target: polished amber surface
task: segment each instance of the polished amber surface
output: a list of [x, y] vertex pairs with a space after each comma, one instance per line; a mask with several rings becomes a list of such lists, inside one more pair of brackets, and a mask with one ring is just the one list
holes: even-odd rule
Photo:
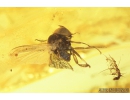
[[[99, 88], [126, 88], [130, 87], [129, 83], [130, 69], [129, 70], [130, 64], [129, 62], [130, 58], [130, 25], [130, 8], [78, 8], [19, 8], [0, 8], [0, 69], [0, 92], [98, 92]], [[100, 54], [97, 50], [93, 49], [85, 50], [80, 50], [76, 51], [91, 65], [91, 68], [82, 68], [75, 64], [72, 57], [72, 61], [69, 63], [74, 67], [74, 71], [67, 69], [61, 69], [61, 70], [48, 67], [48, 65], [43, 64], [39, 65], [34, 63], [35, 64], [25, 64], [17, 62], [12, 60], [9, 56], [10, 50], [18, 46], [25, 45], [39, 44], [39, 42], [34, 39], [47, 40], [50, 35], [60, 26], [57, 25], [62, 25], [69, 29], [72, 34], [73, 34], [72, 41], [84, 42], [90, 45], [104, 48], [99, 48], [103, 54]], [[104, 55], [111, 55], [115, 59], [118, 66], [123, 75], [118, 81], [113, 80], [113, 75], [110, 75], [109, 70], [103, 71], [108, 68], [107, 62], [106, 61]], [[72, 44], [73, 47], [78, 46], [85, 46], [82, 44]]]

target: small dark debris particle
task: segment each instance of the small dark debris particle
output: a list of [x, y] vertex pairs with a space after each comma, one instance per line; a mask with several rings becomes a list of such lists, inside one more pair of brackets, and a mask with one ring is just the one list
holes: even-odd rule
[[18, 56], [18, 54], [15, 54], [15, 56]]
[[12, 69], [9, 70], [12, 72]]

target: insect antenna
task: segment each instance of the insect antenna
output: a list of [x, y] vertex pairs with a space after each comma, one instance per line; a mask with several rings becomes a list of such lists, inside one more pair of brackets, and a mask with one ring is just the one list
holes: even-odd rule
[[43, 40], [35, 39], [35, 41], [46, 42], [48, 40]]

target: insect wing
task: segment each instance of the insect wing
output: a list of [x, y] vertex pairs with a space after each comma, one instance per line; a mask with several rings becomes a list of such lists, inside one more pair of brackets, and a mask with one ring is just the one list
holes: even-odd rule
[[30, 64], [44, 64], [48, 63], [50, 46], [48, 44], [44, 43], [45, 44], [41, 43], [43, 44], [29, 45], [25, 45], [14, 48], [10, 53], [11, 60], [16, 63], [19, 62], [17, 63]]
[[49, 66], [52, 67], [59, 69], [69, 69], [73, 70], [72, 66], [66, 61], [63, 59], [57, 56], [57, 55], [53, 53], [50, 55], [50, 59]]

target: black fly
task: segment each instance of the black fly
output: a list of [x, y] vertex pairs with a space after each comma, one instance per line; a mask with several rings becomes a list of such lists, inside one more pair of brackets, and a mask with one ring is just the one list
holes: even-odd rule
[[[71, 55], [73, 56], [75, 63], [82, 67], [90, 67], [90, 65], [83, 59], [82, 58], [75, 50], [78, 49], [86, 49], [95, 48], [101, 53], [96, 47], [87, 45], [87, 44], [81, 42], [77, 42], [71, 41], [72, 35], [70, 31], [66, 28], [64, 26], [60, 26], [60, 28], [56, 29], [53, 33], [53, 34], [49, 36], [48, 40], [40, 40], [37, 39], [35, 40], [40, 41], [40, 44], [30, 45], [25, 45], [14, 48], [9, 55], [17, 60], [25, 62], [26, 61], [27, 63], [28, 59], [33, 59], [29, 62], [32, 63], [41, 64], [47, 61], [44, 60], [47, 60], [44, 52], [46, 52], [47, 51], [49, 55], [49, 65], [50, 67], [59, 68], [64, 68], [73, 70], [72, 66], [68, 63], [71, 59]], [[84, 44], [88, 46], [86, 47], [77, 47], [73, 48], [71, 45], [71, 43], [75, 43]], [[78, 57], [79, 58], [84, 62], [84, 64], [80, 64], [78, 61]], [[39, 56], [34, 56], [37, 54], [39, 54]], [[43, 59], [40, 58], [42, 57]]]

